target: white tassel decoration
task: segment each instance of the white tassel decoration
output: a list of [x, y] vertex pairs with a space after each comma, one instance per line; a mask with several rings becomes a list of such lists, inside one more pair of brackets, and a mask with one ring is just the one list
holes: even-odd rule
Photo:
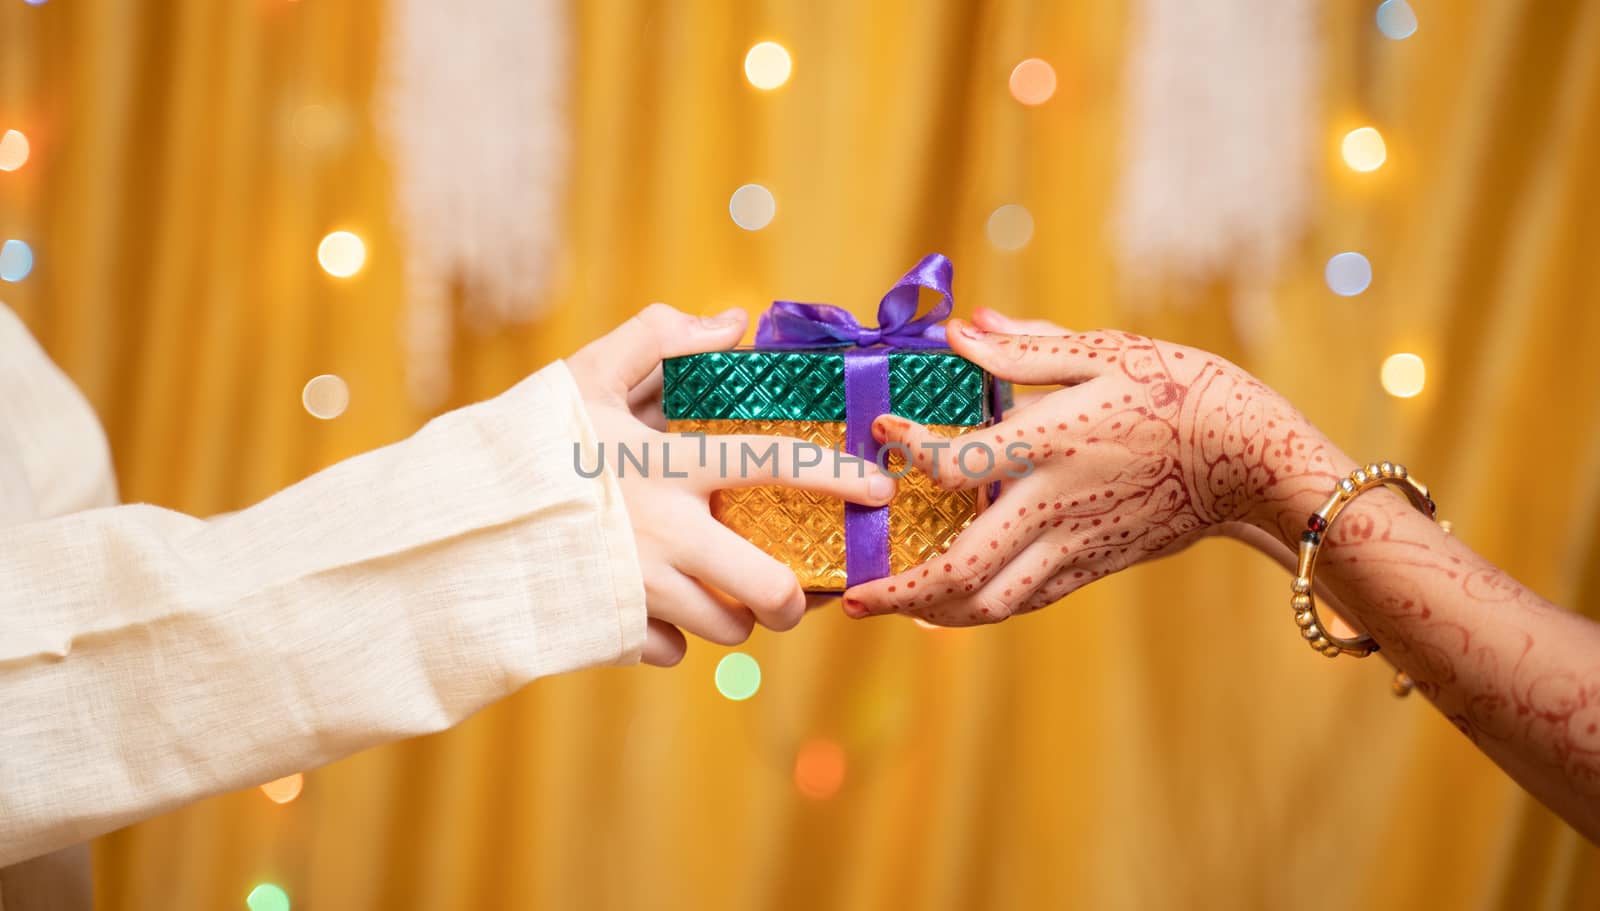
[[452, 293], [463, 290], [466, 318], [485, 328], [530, 320], [541, 312], [551, 263], [559, 238], [568, 148], [565, 113], [569, 66], [569, 12], [563, 0], [479, 0], [458, 4], [426, 0], [391, 0], [375, 109], [380, 131], [389, 145], [406, 253], [408, 384], [414, 400], [423, 407], [437, 406], [449, 392], [450, 354], [454, 332]]
[[1313, 207], [1321, 120], [1319, 7], [1315, 0], [1136, 0], [1127, 75], [1124, 169], [1118, 191], [1114, 234], [1125, 299], [1134, 307], [1163, 285], [1233, 280], [1235, 329], [1248, 344], [1259, 343], [1274, 332], [1273, 287], [1285, 255], [1301, 240]]

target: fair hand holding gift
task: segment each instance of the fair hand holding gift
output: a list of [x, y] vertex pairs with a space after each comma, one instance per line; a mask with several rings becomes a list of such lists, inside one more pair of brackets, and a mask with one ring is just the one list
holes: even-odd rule
[[[791, 454], [807, 448], [780, 444], [777, 478], [723, 473], [693, 457], [694, 444], [650, 426], [652, 387], [661, 381], [657, 368], [662, 359], [727, 348], [742, 338], [748, 319], [740, 310], [701, 319], [657, 303], [567, 360], [599, 439], [613, 457], [622, 450], [659, 453], [655, 471], [617, 471], [634, 535], [649, 615], [644, 661], [665, 667], [679, 662], [686, 648], [683, 630], [718, 644], [733, 645], [745, 641], [756, 622], [775, 630], [791, 629], [802, 617], [806, 603], [793, 571], [712, 518], [708, 502], [714, 490], [776, 483], [824, 497], [870, 505], [886, 504], [894, 492], [894, 482], [871, 466], [842, 467], [836, 454], [824, 452], [812, 464], [794, 464]], [[748, 440], [731, 435], [714, 441], [736, 449]]]

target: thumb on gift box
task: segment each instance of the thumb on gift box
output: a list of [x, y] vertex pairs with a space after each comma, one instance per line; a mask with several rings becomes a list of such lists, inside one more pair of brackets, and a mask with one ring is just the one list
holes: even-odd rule
[[648, 377], [662, 359], [725, 349], [734, 346], [743, 336], [748, 319], [744, 311], [734, 308], [712, 317], [695, 316], [661, 303], [653, 303], [610, 333], [589, 344], [568, 359], [568, 366], [581, 387], [597, 384], [623, 395]]

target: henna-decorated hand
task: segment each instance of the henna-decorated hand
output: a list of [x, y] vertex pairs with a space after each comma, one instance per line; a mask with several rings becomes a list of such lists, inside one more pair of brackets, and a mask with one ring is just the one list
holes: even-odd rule
[[[1282, 398], [1233, 364], [1207, 352], [1119, 331], [1050, 335], [1051, 324], [1015, 322], [988, 311], [978, 314], [985, 326], [1031, 332], [1007, 335], [954, 319], [948, 327], [952, 349], [1002, 378], [1023, 384], [1064, 386], [1022, 407], [997, 425], [948, 441], [907, 420], [885, 414], [872, 427], [879, 442], [907, 445], [914, 464], [951, 490], [1004, 480], [1003, 492], [942, 557], [893, 577], [854, 587], [845, 593], [844, 610], [854, 617], [899, 612], [949, 626], [994, 622], [1048, 605], [1099, 578], [1140, 562], [1174, 553], [1202, 537], [1268, 521], [1272, 503], [1285, 499], [1307, 483], [1324, 486], [1342, 456]], [[1006, 457], [1007, 447], [1020, 442], [1030, 447], [1027, 474]]]
[[[992, 447], [1023, 441], [1033, 446], [1034, 472], [1014, 481], [943, 556], [900, 575], [846, 591], [845, 611], [855, 616], [899, 611], [949, 625], [989, 622], [1046, 605], [1103, 575], [1176, 550], [1209, 533], [1225, 532], [1291, 563], [1307, 516], [1325, 502], [1334, 483], [1356, 466], [1276, 394], [1222, 358], [1194, 349], [1113, 331], [1073, 334], [979, 310], [976, 327], [953, 321], [949, 339], [957, 352], [1016, 382], [1073, 384], [1050, 392], [995, 427], [970, 434], [941, 451], [921, 445], [945, 443], [903, 420], [885, 415], [874, 428], [880, 439], [910, 445], [916, 465], [952, 486], [973, 486], [1006, 473], [1007, 459], [981, 479], [958, 470], [962, 447], [976, 442]], [[1389, 491], [1358, 498], [1325, 537], [1319, 579], [1382, 647], [1384, 655], [1480, 749], [1592, 841], [1600, 837], [1600, 625], [1542, 599]], [[965, 467], [984, 467], [980, 452]]]

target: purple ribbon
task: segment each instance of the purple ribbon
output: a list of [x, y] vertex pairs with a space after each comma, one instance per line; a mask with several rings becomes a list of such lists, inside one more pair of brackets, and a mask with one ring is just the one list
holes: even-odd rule
[[[890, 412], [889, 349], [930, 349], [947, 347], [943, 323], [953, 312], [952, 263], [943, 254], [929, 254], [895, 283], [879, 302], [877, 327], [864, 327], [845, 309], [830, 305], [777, 300], [758, 320], [755, 342], [759, 348], [810, 348], [843, 347], [846, 414], [846, 451], [880, 463], [881, 449], [871, 434], [871, 423], [877, 416]], [[847, 586], [853, 586], [889, 575], [889, 507], [870, 507], [847, 503], [845, 507], [845, 531]], [[920, 288], [928, 288], [940, 294], [942, 300], [926, 314], [918, 316]]]

